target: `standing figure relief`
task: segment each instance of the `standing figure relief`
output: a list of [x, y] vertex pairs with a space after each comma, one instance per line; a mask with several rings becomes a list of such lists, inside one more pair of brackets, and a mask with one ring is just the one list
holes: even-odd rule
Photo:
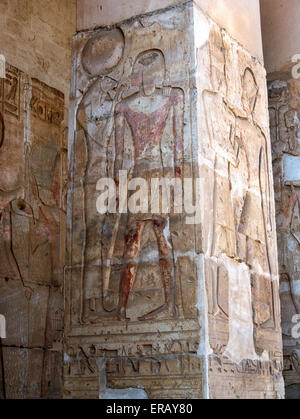
[[81, 321], [85, 320], [89, 321], [95, 317], [98, 301], [102, 307], [101, 294], [102, 265], [103, 249], [101, 235], [105, 217], [97, 212], [94, 200], [96, 188], [95, 183], [101, 178], [106, 178], [108, 174], [108, 146], [114, 130], [114, 110], [117, 102], [122, 94], [123, 87], [114, 76], [113, 72], [123, 58], [124, 46], [124, 37], [120, 28], [94, 35], [84, 46], [81, 57], [81, 63], [84, 71], [94, 79], [83, 95], [77, 109], [76, 117], [77, 127], [74, 146], [76, 188], [79, 188], [80, 206], [78, 217], [78, 229], [74, 228], [74, 233], [80, 243], [78, 250], [73, 258], [73, 264], [81, 265], [81, 280], [82, 300], [80, 312]]
[[[234, 351], [233, 339], [239, 332], [230, 325], [231, 316], [229, 311], [238, 313], [238, 306], [230, 302], [230, 296], [239, 290], [233, 291], [230, 284], [239, 284], [241, 272], [238, 264], [242, 262], [249, 267], [249, 284], [251, 275], [251, 294], [249, 291], [249, 304], [252, 298], [252, 309], [244, 320], [253, 320], [254, 328], [254, 337], [249, 336], [249, 349], [254, 344], [259, 353], [256, 337], [261, 327], [275, 328], [274, 290], [272, 281], [274, 273], [271, 257], [270, 236], [272, 229], [271, 220], [270, 171], [268, 157], [267, 141], [262, 129], [256, 124], [253, 116], [258, 98], [258, 87], [253, 72], [247, 67], [242, 75], [242, 89], [241, 102], [243, 109], [242, 114], [237, 110], [218, 92], [207, 90], [203, 92], [203, 99], [208, 133], [214, 168], [213, 197], [212, 202], [213, 212], [212, 221], [207, 233], [210, 238], [206, 250], [208, 258], [206, 269], [206, 287], [208, 295], [208, 304], [210, 328], [210, 344], [215, 353], [224, 353], [227, 347], [230, 351]], [[244, 281], [244, 291], [248, 291]]]
[[243, 91], [242, 102], [244, 110], [248, 113], [248, 117], [246, 121], [239, 117], [239, 126], [244, 135], [243, 143], [248, 157], [249, 167], [249, 177], [248, 190], [246, 194], [239, 224], [238, 231], [246, 239], [245, 243], [246, 261], [251, 270], [252, 301], [255, 330], [261, 327], [274, 328], [276, 315], [275, 311], [273, 282], [275, 270], [270, 247], [270, 235], [273, 230], [271, 219], [271, 187], [267, 140], [264, 133], [254, 121], [253, 116], [258, 98], [259, 90], [252, 70], [246, 68], [243, 77]]
[[[174, 160], [175, 172], [177, 176], [182, 177], [183, 155], [183, 92], [179, 89], [170, 89], [166, 95], [162, 88], [165, 77], [165, 63], [163, 53], [158, 50], [152, 50], [141, 53], [137, 58], [133, 70], [133, 84], [139, 88], [139, 92], [119, 103], [116, 108], [116, 153], [115, 176], [118, 184], [118, 174], [122, 167], [122, 158], [124, 143], [124, 126], [126, 121], [131, 130], [134, 150], [134, 165], [132, 169], [132, 177], [146, 179], [148, 184], [148, 191], [151, 190], [151, 177], [164, 178], [164, 172], [161, 141], [171, 109], [173, 113], [172, 124], [174, 139]], [[162, 214], [129, 214], [124, 258], [128, 261], [122, 281], [121, 295], [120, 316], [126, 318], [126, 310], [129, 294], [134, 284], [137, 271], [136, 259], [139, 254], [142, 235], [146, 221], [152, 221], [159, 251], [161, 272], [165, 297], [165, 301], [163, 305], [140, 318], [140, 320], [147, 320], [153, 318], [162, 311], [168, 310], [170, 316], [174, 316], [174, 294], [173, 261], [172, 250], [164, 231], [167, 224], [166, 217]]]
[[[130, 213], [124, 218], [119, 214], [97, 214], [95, 202], [91, 202], [92, 192], [88, 189], [93, 187], [95, 181], [113, 174], [117, 188], [119, 184], [119, 173], [124, 167], [124, 153], [126, 133], [130, 132], [133, 156], [128, 176], [128, 181], [133, 178], [143, 178], [151, 192], [151, 178], [163, 179], [166, 175], [162, 147], [162, 137], [167, 126], [173, 137], [173, 176], [182, 178], [183, 168], [183, 134], [184, 92], [179, 88], [165, 87], [166, 69], [165, 59], [161, 50], [151, 49], [139, 54], [135, 60], [130, 77], [130, 85], [134, 93], [126, 97], [122, 80], [116, 80], [111, 73], [104, 74], [95, 81], [84, 95], [77, 110], [77, 127], [75, 157], [79, 149], [84, 150], [85, 162], [81, 169], [82, 179], [81, 184], [83, 199], [83, 213], [85, 228], [83, 239], [81, 278], [83, 297], [81, 313], [83, 321], [96, 322], [104, 318], [113, 320], [126, 319], [126, 311], [128, 299], [136, 280], [141, 243], [146, 225], [150, 224], [156, 238], [164, 298], [163, 303], [149, 312], [139, 317], [139, 320], [147, 320], [155, 318], [159, 313], [165, 313], [169, 316], [174, 317], [174, 271], [173, 250], [167, 232], [170, 223], [168, 214]], [[106, 303], [109, 293], [112, 261], [118, 233], [120, 229], [125, 234], [123, 260], [125, 264], [124, 271], [121, 276], [118, 301], [109, 310]], [[115, 157], [109, 156], [109, 145], [114, 137], [115, 144]], [[107, 231], [109, 223], [114, 226], [108, 238]], [[103, 244], [104, 238], [111, 242], [108, 247]], [[129, 199], [133, 193], [128, 191]]]

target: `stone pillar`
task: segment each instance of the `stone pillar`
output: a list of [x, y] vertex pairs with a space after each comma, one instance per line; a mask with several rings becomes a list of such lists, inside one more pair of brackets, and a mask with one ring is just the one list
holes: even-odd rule
[[268, 73], [270, 118], [276, 207], [280, 278], [281, 309], [284, 356], [284, 374], [287, 398], [300, 398], [300, 342], [297, 324], [300, 320], [300, 226], [299, 222], [300, 212], [300, 126], [299, 120], [300, 112], [300, 84], [299, 77], [300, 31], [297, 18], [300, 12], [299, 2], [292, 0], [288, 2], [261, 0], [263, 34], [265, 57], [265, 63]]
[[[256, 57], [251, 42], [240, 45], [226, 29], [221, 29], [217, 10], [209, 9], [207, 1], [169, 2], [166, 8], [137, 15], [131, 10], [131, 19], [120, 22], [109, 19], [107, 27], [79, 32], [74, 38], [70, 118], [68, 212], [68, 265], [66, 269], [66, 302], [64, 390], [66, 398], [283, 398], [282, 367], [282, 350], [279, 303], [276, 234], [265, 72], [260, 60], [261, 43], [256, 44]], [[156, 189], [152, 186], [155, 178], [163, 179], [162, 188], [172, 179], [175, 187], [164, 209], [148, 207]], [[246, 3], [252, 7], [247, 22], [250, 28], [257, 24], [258, 2], [241, 1], [240, 13], [223, 1], [216, 3], [233, 16], [242, 16]], [[104, 178], [111, 178], [110, 206], [103, 210]], [[138, 213], [131, 210], [134, 201], [139, 208]], [[97, 6], [104, 8], [106, 2], [99, 1]], [[184, 207], [177, 198], [183, 195]], [[128, 202], [124, 195], [128, 188]]]

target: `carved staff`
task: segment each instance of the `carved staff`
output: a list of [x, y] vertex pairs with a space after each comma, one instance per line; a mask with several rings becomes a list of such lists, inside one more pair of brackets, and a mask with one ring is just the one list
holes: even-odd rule
[[4, 120], [2, 115], [0, 112], [0, 148], [2, 147], [5, 137], [5, 129]]
[[[120, 223], [121, 216], [125, 207], [127, 199], [127, 195], [122, 193], [122, 200], [119, 204], [113, 231], [112, 237], [109, 249], [106, 258], [106, 263], [104, 268], [103, 279], [103, 297], [107, 296], [109, 288], [110, 277], [111, 271], [111, 263], [115, 246], [118, 231]], [[115, 97], [113, 101], [113, 116], [109, 120], [104, 130], [104, 137], [110, 137], [112, 133], [114, 126], [115, 120], [114, 116], [117, 103], [119, 103], [122, 98], [124, 91], [126, 90], [127, 84], [126, 80], [121, 80], [119, 85], [116, 91]], [[126, 186], [126, 191], [128, 188], [129, 178], [128, 176]], [[115, 128], [117, 132], [118, 129], [118, 123]]]
[[[109, 287], [110, 278], [111, 270], [111, 263], [113, 256], [113, 254], [115, 247], [116, 240], [120, 223], [121, 216], [126, 205], [127, 198], [127, 194], [125, 193], [121, 193], [122, 199], [119, 203], [119, 205], [117, 209], [116, 220], [114, 224], [114, 227], [112, 237], [110, 244], [110, 247], [108, 253], [107, 252], [106, 265], [104, 270], [103, 281], [103, 296], [106, 297], [108, 293]], [[126, 187], [126, 191], [128, 190], [129, 176], [127, 178]], [[120, 189], [118, 184], [119, 194], [120, 196]]]

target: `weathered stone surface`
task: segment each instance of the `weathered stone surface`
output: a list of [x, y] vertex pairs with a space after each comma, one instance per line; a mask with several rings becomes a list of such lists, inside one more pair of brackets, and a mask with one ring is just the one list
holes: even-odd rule
[[4, 372], [6, 396], [9, 399], [37, 399], [41, 397], [41, 372], [43, 369], [43, 351], [39, 349], [34, 349], [32, 350], [19, 348], [3, 347], [4, 371], [1, 369], [1, 379]]
[[294, 164], [294, 159], [299, 159], [300, 151], [299, 133], [300, 135], [299, 111], [297, 107], [298, 97], [299, 81], [294, 80], [288, 81], [277, 80], [269, 84], [270, 118], [275, 184], [278, 247], [279, 253], [280, 285], [281, 309], [284, 355], [284, 373], [287, 398], [300, 398], [300, 373], [299, 362], [300, 340], [292, 336], [292, 329], [295, 325], [292, 320], [295, 315], [300, 313], [300, 238], [299, 234], [300, 228], [300, 184], [299, 166]]
[[[260, 7], [258, 0], [218, 0], [194, 0], [195, 4], [221, 27], [226, 29], [233, 39], [238, 39], [243, 46], [254, 56], [263, 59], [260, 25]], [[122, 20], [126, 19], [181, 3], [186, 3], [186, 0], [81, 0], [77, 0], [77, 30], [80, 31], [116, 24]]]
[[3, 347], [4, 370], [0, 369], [0, 377], [2, 385], [2, 375], [4, 372], [5, 382], [5, 390], [7, 399], [36, 399], [61, 398], [61, 389], [62, 385], [61, 381], [62, 373], [62, 354], [58, 352], [52, 352], [39, 349], [30, 349], [11, 347]]
[[1, 293], [0, 302], [1, 312], [5, 314], [7, 321], [7, 339], [5, 339], [5, 344], [10, 346], [25, 347], [44, 347], [45, 341], [45, 331], [47, 310], [47, 306], [49, 295], [49, 289], [45, 287], [36, 287], [29, 289], [24, 288], [21, 281], [13, 280], [5, 280], [0, 280]]
[[[232, 41], [224, 30], [214, 26], [210, 33], [210, 42], [204, 47], [197, 49], [197, 60], [199, 68], [197, 89], [203, 94], [198, 96], [198, 112], [206, 118], [198, 117], [198, 128], [201, 141], [201, 160], [200, 175], [203, 179], [202, 183], [203, 211], [202, 215], [208, 319], [209, 361], [209, 381], [210, 397], [233, 398], [283, 398], [282, 361], [282, 351], [278, 289], [278, 277], [271, 151], [269, 136], [267, 106], [267, 94], [265, 86], [265, 72], [260, 63]], [[203, 18], [199, 15], [198, 25], [203, 24]], [[274, 368], [274, 373], [269, 373], [269, 364]], [[272, 390], [266, 392], [266, 387]]]
[[[7, 338], [2, 340], [5, 350], [6, 384], [8, 397], [30, 397], [59, 398], [62, 393], [62, 360], [61, 345], [63, 329], [63, 303], [62, 294], [65, 239], [65, 229], [67, 157], [67, 130], [63, 130], [62, 123], [66, 126], [70, 81], [71, 47], [71, 36], [76, 32], [76, 0], [35, 1], [31, 0], [0, 0], [0, 21], [1, 25], [0, 50], [6, 59], [6, 79], [0, 79], [0, 313], [6, 316]], [[51, 89], [37, 80], [42, 81], [64, 93]], [[42, 353], [47, 348], [48, 352]]]
[[[64, 393], [67, 398], [87, 397], [91, 398], [137, 394], [152, 398], [200, 398], [204, 397], [259, 398], [283, 398], [282, 359], [275, 216], [265, 74], [262, 65], [197, 8], [192, 1], [181, 5], [120, 23], [117, 27], [80, 33], [74, 36], [71, 111], [68, 210], [68, 259], [66, 273], [66, 291]], [[97, 181], [106, 176], [121, 182], [118, 173], [120, 169], [129, 170], [129, 178], [143, 178], [147, 186], [153, 177], [194, 178], [201, 197], [197, 207], [201, 225], [187, 225], [185, 212], [180, 214], [141, 210], [142, 214], [98, 214], [96, 206], [98, 196]], [[103, 53], [97, 59], [96, 48]]]
[[[73, 252], [69, 252], [68, 285], [71, 299], [67, 299], [69, 318], [66, 331], [69, 336], [67, 346], [68, 357], [71, 346], [75, 357], [86, 355], [88, 359], [96, 360], [94, 372], [100, 384], [97, 395], [94, 384], [90, 395], [105, 397], [110, 388], [113, 394], [133, 387], [145, 391], [148, 397], [203, 397], [202, 368], [184, 373], [184, 364], [189, 364], [190, 344], [193, 355], [197, 352], [194, 342], [199, 342], [199, 329], [197, 303], [197, 278], [199, 271], [196, 260], [195, 226], [187, 226], [184, 237], [183, 216], [153, 215], [98, 215], [95, 204], [99, 195], [95, 185], [100, 178], [108, 175], [115, 177], [120, 169], [131, 169], [131, 177], [144, 177], [149, 187], [151, 177], [163, 177], [164, 172], [173, 178], [175, 170], [190, 171], [193, 127], [189, 122], [191, 113], [189, 71], [192, 66], [192, 33], [189, 29], [192, 7], [179, 7], [178, 11], [178, 23], [169, 25], [169, 20], [175, 13], [171, 10], [154, 16], [144, 17], [134, 23], [126, 22], [116, 29], [78, 35], [74, 40], [75, 61], [74, 72], [77, 90], [72, 92], [76, 124], [70, 135], [73, 159], [69, 168], [73, 174], [70, 186], [70, 237]], [[102, 52], [112, 43], [116, 49], [103, 54], [109, 56], [106, 64], [89, 52], [90, 45], [98, 43], [98, 47]], [[65, 378], [65, 391], [77, 397], [82, 384], [75, 385], [68, 372]], [[88, 369], [82, 380], [86, 389], [92, 372]], [[107, 361], [100, 371], [99, 360], [102, 356]], [[90, 85], [88, 73], [98, 77]], [[156, 357], [152, 362], [147, 359], [149, 353]], [[142, 147], [142, 137], [150, 145]], [[170, 51], [169, 42], [178, 44]], [[79, 337], [83, 332], [87, 337], [83, 340]], [[163, 146], [163, 160], [159, 148]], [[175, 160], [172, 147], [177, 150]], [[105, 260], [111, 260], [111, 267], [107, 264]], [[194, 362], [203, 363], [200, 357]], [[167, 360], [171, 352], [173, 360]], [[107, 338], [112, 333], [115, 339]], [[81, 90], [83, 96], [77, 97]]]
[[299, 12], [299, 4], [297, 0], [291, 0], [288, 2], [283, 2], [280, 0], [260, 0], [261, 12], [261, 16], [264, 54], [265, 64], [268, 76], [275, 80], [284, 74], [284, 81], [290, 78], [292, 64], [291, 60], [294, 55], [299, 53], [300, 48], [299, 33], [299, 29], [297, 16]]
[[283, 397], [282, 368], [282, 356], [281, 352], [276, 353], [269, 352], [272, 361], [250, 360], [245, 360], [237, 364], [231, 361], [226, 357], [209, 356], [209, 372], [211, 379], [214, 384], [211, 388], [210, 398], [235, 399], [280, 399]]
[[24, 127], [24, 114], [23, 110], [24, 96], [24, 86], [26, 82], [26, 78], [23, 73], [14, 67], [7, 65], [6, 70], [7, 79], [1, 79], [0, 85], [1, 109], [1, 128], [0, 169], [1, 179], [0, 188], [1, 192], [0, 203], [0, 208], [4, 208], [19, 191], [23, 187], [24, 173], [24, 143], [23, 139]]
[[5, 55], [6, 61], [21, 70], [32, 78], [36, 78], [53, 87], [61, 91], [65, 94], [67, 104], [68, 100], [70, 80], [71, 48], [71, 40], [72, 36], [76, 31], [76, 0], [54, 0], [50, 2], [47, 0], [42, 0], [39, 2], [32, 0], [1, 0], [0, 7], [2, 34], [0, 41], [0, 46], [1, 54]]
[[[0, 199], [0, 312], [6, 317], [7, 331], [7, 338], [4, 343], [5, 347], [4, 368], [9, 370], [5, 380], [8, 398], [17, 396], [21, 398], [57, 397], [61, 391], [61, 377], [58, 359], [62, 357], [63, 309], [62, 286], [65, 251], [64, 247], [66, 198], [66, 168], [67, 152], [62, 124], [64, 117], [64, 98], [62, 94], [8, 65], [6, 79], [1, 81], [1, 110], [3, 129], [3, 139], [0, 150], [0, 170], [1, 176]], [[38, 355], [36, 361], [32, 352], [36, 347]], [[43, 382], [46, 378], [46, 368], [50, 385]], [[14, 367], [18, 370], [14, 384]], [[46, 354], [47, 349], [58, 351]], [[29, 374], [37, 374], [33, 378]]]

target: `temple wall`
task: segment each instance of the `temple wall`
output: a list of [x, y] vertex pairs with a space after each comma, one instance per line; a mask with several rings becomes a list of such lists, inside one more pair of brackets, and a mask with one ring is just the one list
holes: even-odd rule
[[76, 30], [76, 0], [57, 0], [51, 1], [43, 0], [39, 1], [29, 0], [0, 0], [0, 19], [1, 27], [0, 52], [6, 56], [7, 62], [29, 75], [64, 93], [68, 104], [70, 78], [71, 52], [71, 39]]
[[300, 53], [298, 16], [300, 11], [299, 2], [291, 0], [290, 2], [261, 0], [261, 5], [265, 63], [268, 73], [269, 106], [275, 193], [280, 284], [284, 360], [284, 374], [287, 398], [300, 398], [300, 343], [297, 333], [297, 319], [300, 313], [300, 293], [299, 289], [300, 255], [299, 219], [300, 175], [300, 130], [299, 117], [300, 113], [299, 100], [299, 57], [292, 58]]
[[62, 296], [65, 234], [65, 211], [67, 152], [66, 131], [63, 126], [64, 116], [64, 95], [13, 67], [7, 64], [6, 69], [6, 79], [1, 80], [1, 127], [0, 170], [1, 175], [0, 196], [0, 312], [5, 316], [7, 337], [2, 340], [4, 364], [0, 371], [5, 383], [4, 393], [7, 398], [59, 398], [61, 394], [62, 344], [63, 322], [63, 300]]
[[[300, 340], [294, 337], [293, 318], [299, 313], [299, 205], [300, 189], [299, 168], [299, 64], [291, 58], [298, 53], [298, 1], [261, 0], [261, 11], [258, 0], [148, 0], [74, 0], [70, 1], [0, 0], [1, 52], [7, 59], [6, 79], [0, 81], [0, 314], [6, 317], [7, 338], [2, 340], [5, 388], [0, 388], [1, 398], [68, 398], [284, 398], [283, 370], [287, 398], [299, 398]], [[162, 188], [172, 179], [176, 187], [165, 207], [151, 211], [144, 203], [152, 204], [152, 179], [164, 177]], [[116, 181], [109, 207], [103, 210], [104, 177]], [[137, 177], [149, 193], [134, 193]], [[69, 140], [66, 128], [70, 85]], [[262, 51], [260, 10], [263, 24], [264, 58]], [[184, 206], [174, 198], [181, 190]], [[269, 81], [267, 92], [264, 59]], [[272, 143], [269, 129], [268, 92]], [[133, 203], [140, 211], [131, 213]], [[277, 218], [277, 254], [275, 214]], [[125, 194], [129, 197], [127, 212]]]
[[[112, 27], [81, 31], [73, 39], [69, 146], [68, 225], [66, 289], [64, 397], [71, 398], [282, 398], [284, 394], [282, 374], [282, 351], [274, 197], [265, 71], [258, 52], [255, 57], [237, 41], [239, 37], [223, 29], [192, 1], [119, 22], [109, 20], [106, 24], [117, 23]], [[151, 213], [140, 207], [141, 214], [125, 211], [125, 198], [119, 196], [118, 204], [122, 209], [121, 215], [109, 210], [114, 208], [114, 194], [109, 208], [99, 213], [98, 203], [104, 185], [98, 180], [108, 177], [117, 181], [117, 190], [131, 190], [133, 178], [143, 178], [146, 186], [162, 175], [170, 179], [194, 179], [188, 194], [197, 196], [195, 220], [186, 206], [180, 213], [174, 210]], [[145, 203], [145, 194], [137, 196], [129, 192], [130, 201]], [[128, 172], [121, 176], [119, 169]]]
[[66, 113], [70, 85], [71, 36], [75, 31], [75, 1], [28, 1], [0, 0], [1, 35], [0, 40], [0, 53], [6, 57], [6, 78], [0, 80], [0, 273], [0, 313], [6, 317], [6, 339], [2, 339], [4, 367], [0, 369], [1, 381], [4, 374], [5, 388], [1, 388], [0, 397], [15, 398], [60, 398], [62, 394], [63, 274], [65, 259], [67, 146]]

